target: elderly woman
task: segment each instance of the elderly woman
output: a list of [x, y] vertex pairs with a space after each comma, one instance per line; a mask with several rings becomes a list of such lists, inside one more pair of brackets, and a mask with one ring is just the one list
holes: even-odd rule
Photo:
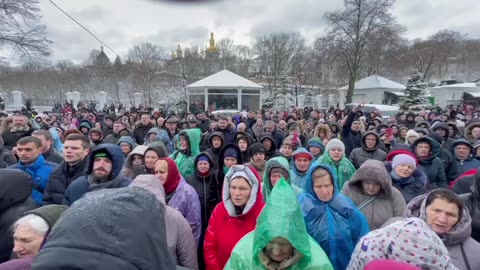
[[166, 148], [164, 144], [160, 142], [154, 142], [144, 151], [143, 160], [143, 162], [145, 166], [145, 173], [152, 174], [154, 174], [155, 168], [155, 164], [160, 158], [167, 157], [168, 153]]
[[307, 269], [334, 270], [326, 254], [315, 241], [306, 231], [301, 211], [298, 205], [295, 192], [291, 189], [286, 181], [282, 179], [277, 182], [273, 189], [264, 209], [258, 218], [256, 229], [245, 236], [237, 243], [225, 268], [234, 270], [241, 269]]
[[[383, 228], [372, 231], [366, 235], [358, 242], [352, 255], [347, 270], [363, 270], [372, 268], [366, 268], [372, 261], [383, 260], [392, 260], [409, 264], [424, 269], [458, 270], [453, 264], [448, 251], [443, 244], [441, 239], [437, 236], [423, 220], [416, 218], [409, 218], [398, 221]], [[394, 269], [385, 267], [377, 269]], [[402, 269], [410, 269], [408, 268], [399, 268]]]
[[163, 185], [165, 190], [165, 200], [167, 205], [179, 211], [185, 218], [190, 225], [193, 234], [198, 245], [201, 232], [201, 214], [200, 203], [198, 195], [194, 188], [186, 182], [180, 173], [178, 168], [174, 160], [170, 158], [160, 158], [155, 164], [155, 175]]
[[342, 193], [353, 201], [360, 211], [364, 214], [368, 221], [371, 230], [378, 229], [388, 220], [393, 217], [401, 217], [406, 207], [405, 201], [401, 193], [396, 188], [392, 186], [390, 178], [382, 162], [375, 160], [366, 160], [342, 189]]
[[428, 179], [425, 173], [422, 168], [417, 167], [417, 163], [416, 159], [412, 155], [414, 154], [399, 154], [394, 156], [391, 163], [385, 163], [385, 167], [391, 178], [392, 182], [392, 186], [398, 189], [401, 193], [406, 203], [410, 202], [413, 198], [419, 195], [427, 193], [427, 187]]
[[469, 213], [458, 196], [453, 191], [446, 189], [436, 189], [428, 194], [419, 196], [412, 200], [408, 205], [406, 215], [408, 217], [417, 217], [425, 221], [440, 238], [448, 250], [453, 263], [456, 266], [461, 270], [480, 269], [480, 259], [477, 254], [480, 249], [480, 244], [470, 237], [472, 229], [471, 225], [472, 221]]
[[141, 145], [137, 145], [133, 150], [127, 157], [124, 166], [123, 166], [121, 174], [131, 179], [133, 179], [138, 175], [145, 171], [144, 156], [145, 151], [148, 147], [149, 146]]
[[14, 245], [13, 252], [18, 259], [12, 260], [0, 265], [0, 269], [27, 269], [27, 268], [38, 254], [50, 231], [62, 214], [68, 207], [64, 205], [59, 205], [51, 204], [26, 212], [26, 214], [15, 222], [13, 226], [13, 231]]
[[204, 252], [206, 269], [211, 270], [220, 270], [224, 268], [234, 247], [240, 239], [255, 228], [257, 218], [261, 211], [264, 205], [260, 188], [259, 176], [254, 173], [251, 169], [243, 165], [233, 165], [225, 176], [223, 184], [222, 201], [215, 207], [209, 221], [204, 244]]
[[416, 139], [420, 138], [420, 134], [419, 134], [415, 131], [412, 129], [411, 129], [407, 131], [406, 135], [405, 144], [411, 145]]
[[138, 175], [129, 186], [132, 187], [140, 187], [152, 192], [160, 203], [165, 206], [165, 225], [167, 242], [170, 253], [178, 265], [192, 269], [198, 269], [197, 258], [197, 251], [195, 241], [190, 227], [187, 221], [179, 211], [171, 207], [166, 205], [165, 190], [161, 182], [153, 175]]
[[317, 241], [327, 254], [335, 269], [345, 269], [348, 264], [354, 248], [359, 239], [369, 231], [368, 223], [365, 217], [354, 205], [351, 200], [340, 193], [334, 170], [330, 167], [325, 165], [314, 163], [307, 173], [307, 177], [304, 192], [297, 197], [302, 210], [308, 233]]
[[291, 181], [291, 175], [288, 161], [283, 157], [276, 157], [267, 161], [262, 183], [262, 193], [264, 202], [266, 202], [271, 193], [273, 188], [276, 184], [282, 178], [289, 184], [297, 195], [301, 193], [302, 189], [294, 185]]
[[341, 140], [337, 139], [333, 139], [326, 145], [325, 152], [322, 156], [317, 159], [316, 163], [321, 164], [327, 165], [333, 168], [335, 176], [338, 182], [338, 189], [341, 190], [345, 182], [349, 180], [355, 171], [355, 167], [345, 155], [345, 146]]

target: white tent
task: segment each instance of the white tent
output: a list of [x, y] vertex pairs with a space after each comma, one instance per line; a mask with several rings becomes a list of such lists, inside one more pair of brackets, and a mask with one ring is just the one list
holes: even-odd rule
[[[261, 108], [261, 91], [263, 87], [228, 70], [223, 70], [219, 72], [191, 84], [186, 87], [187, 93], [187, 101], [189, 105], [189, 111], [198, 110], [211, 110], [228, 109], [241, 110], [247, 108], [250, 110], [256, 110]], [[201, 108], [203, 103], [204, 108]]]

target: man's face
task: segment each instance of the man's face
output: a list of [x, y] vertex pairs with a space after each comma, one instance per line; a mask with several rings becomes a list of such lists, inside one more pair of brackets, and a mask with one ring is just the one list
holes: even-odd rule
[[259, 119], [257, 119], [256, 124], [258, 128], [263, 128], [264, 122], [263, 124], [263, 120]]
[[471, 150], [472, 149], [468, 146], [464, 144], [458, 144], [455, 148], [455, 156], [460, 160], [464, 160], [466, 159], [470, 156]]
[[442, 128], [438, 128], [440, 129], [436, 129], [435, 132], [436, 133], [440, 135], [442, 137], [446, 137], [447, 131]]
[[237, 132], [245, 132], [246, 128], [245, 123], [241, 122], [243, 123], [239, 123], [237, 126]]
[[248, 112], [247, 117], [251, 119], [255, 117], [255, 114], [252, 112]]
[[279, 128], [281, 129], [285, 129], [286, 127], [286, 122], [284, 120], [280, 120], [282, 121], [279, 121]]
[[82, 141], [78, 140], [66, 140], [64, 144], [63, 155], [64, 153], [64, 158], [65, 162], [70, 163], [76, 163], [82, 160], [88, 155], [89, 151], [89, 149], [82, 146]]
[[365, 137], [365, 144], [368, 149], [373, 149], [377, 143], [377, 137], [375, 135], [371, 134]]
[[220, 137], [216, 136], [215, 135], [212, 139], [212, 144], [213, 148], [220, 148], [222, 145], [222, 141]]
[[121, 132], [119, 131], [125, 128], [122, 124], [118, 123], [115, 123], [113, 126], [113, 132], [117, 133]]
[[271, 150], [272, 146], [272, 141], [269, 139], [264, 139], [262, 142], [263, 145], [266, 151], [267, 149], [267, 151]]
[[144, 115], [141, 116], [141, 121], [142, 125], [148, 125], [150, 121], [150, 119], [149, 115], [144, 114]]
[[111, 127], [113, 124], [113, 123], [112, 119], [105, 119], [105, 123], [106, 125]]
[[427, 143], [418, 143], [416, 149], [415, 147], [415, 152], [416, 156], [421, 158], [425, 158], [429, 156], [430, 156], [431, 148], [429, 144]]
[[283, 146], [282, 144], [281, 152], [284, 156], [289, 157], [291, 157], [293, 154], [293, 149], [291, 145], [289, 144], [284, 144]]
[[21, 162], [27, 164], [33, 163], [40, 156], [42, 152], [42, 148], [41, 147], [37, 147], [34, 142], [30, 142], [23, 145], [21, 145], [17, 144], [17, 154]]
[[233, 166], [233, 165], [237, 165], [237, 159], [232, 157], [226, 157], [228, 158], [224, 158], [224, 163], [225, 167], [229, 168]]
[[97, 132], [91, 132], [89, 135], [91, 140], [95, 142], [96, 141], [100, 140], [102, 135]]
[[351, 130], [355, 131], [359, 131], [361, 127], [360, 122], [361, 121], [355, 121], [352, 123]]
[[31, 257], [35, 257], [38, 253], [40, 249], [42, 243], [44, 239], [44, 236], [33, 229], [32, 226], [28, 224], [22, 224], [17, 226], [13, 235], [14, 241], [14, 246], [13, 251], [17, 256], [18, 258]]
[[94, 159], [93, 168], [93, 174], [94, 178], [99, 179], [108, 179], [112, 171], [112, 162], [110, 159], [103, 157], [98, 157]]
[[26, 116], [13, 116], [13, 126], [16, 127], [26, 127], [28, 124], [28, 120]]
[[480, 138], [480, 127], [476, 127], [472, 129], [472, 136], [477, 139], [478, 138]]
[[275, 125], [272, 123], [268, 123], [266, 126], [265, 131], [266, 129], [266, 132], [272, 133], [274, 131]]
[[311, 163], [312, 162], [308, 159], [303, 157], [300, 157], [295, 159], [295, 167], [296, 167], [298, 171], [302, 172], [306, 172], [308, 170]]
[[42, 153], [43, 153], [47, 152], [50, 148], [52, 143], [52, 140], [46, 140], [45, 136], [36, 134], [32, 134], [32, 136], [37, 138], [41, 141], [42, 145]]
[[166, 123], [166, 127], [171, 131], [172, 131], [172, 132], [176, 130], [177, 124], [175, 123]]
[[220, 121], [219, 119], [218, 125], [219, 129], [223, 130], [227, 128], [228, 122], [229, 121], [221, 119]]

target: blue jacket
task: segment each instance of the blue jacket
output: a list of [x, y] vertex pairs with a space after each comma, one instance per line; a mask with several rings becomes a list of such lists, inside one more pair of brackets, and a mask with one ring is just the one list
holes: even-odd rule
[[295, 165], [294, 160], [295, 160], [295, 156], [301, 153], [304, 153], [310, 155], [313, 162], [314, 158], [306, 148], [300, 147], [293, 153], [293, 156], [292, 161], [293, 165], [290, 174], [291, 179], [291, 183], [302, 189], [304, 188], [306, 179], [307, 172], [302, 173], [298, 171], [298, 170]]
[[32, 193], [32, 197], [37, 205], [42, 205], [43, 198], [43, 194], [47, 184], [49, 177], [52, 172], [58, 165], [52, 162], [46, 161], [44, 157], [40, 155], [35, 162], [29, 165], [25, 165], [20, 160], [19, 163], [11, 166], [9, 168], [22, 170], [32, 176], [34, 184], [34, 187]]
[[112, 156], [112, 171], [109, 180], [103, 188], [114, 188], [127, 187], [131, 181], [130, 179], [120, 174], [125, 160], [122, 152], [119, 146], [112, 144], [102, 144], [98, 146], [89, 154], [87, 167], [86, 176], [82, 176], [73, 181], [67, 189], [66, 188], [63, 204], [70, 205], [80, 198], [86, 193], [100, 189], [90, 183], [89, 180], [93, 171], [94, 156], [101, 151], [106, 151]]
[[[303, 214], [308, 233], [315, 239], [326, 253], [335, 269], [340, 270], [344, 270], [349, 263], [351, 255], [358, 241], [369, 232], [369, 228], [367, 220], [363, 214], [359, 211], [351, 200], [339, 192], [333, 169], [325, 165], [314, 163], [308, 171], [305, 185], [303, 193], [298, 196], [299, 203]], [[326, 169], [330, 174], [334, 187], [334, 193], [332, 198], [329, 202], [324, 202], [319, 199], [315, 193], [313, 188], [312, 173], [319, 168]]]

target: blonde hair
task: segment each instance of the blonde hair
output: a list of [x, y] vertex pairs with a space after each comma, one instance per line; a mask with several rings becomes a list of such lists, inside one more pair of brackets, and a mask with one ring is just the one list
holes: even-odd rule
[[156, 167], [158, 166], [160, 170], [168, 172], [168, 162], [165, 160], [160, 159], [155, 162], [154, 168], [158, 168]]
[[320, 167], [313, 171], [312, 176], [312, 178], [321, 178], [327, 176], [331, 177], [329, 172], [325, 169]]

